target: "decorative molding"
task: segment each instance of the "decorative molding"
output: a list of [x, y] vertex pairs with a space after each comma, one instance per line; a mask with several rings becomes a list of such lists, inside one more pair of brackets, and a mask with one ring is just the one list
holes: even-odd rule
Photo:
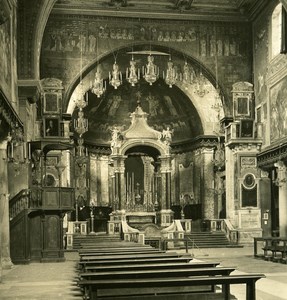
[[15, 110], [6, 97], [1, 88], [0, 90], [0, 120], [3, 119], [5, 120], [10, 127], [11, 128], [12, 128], [17, 125], [22, 131], [23, 129], [23, 124], [20, 118]]
[[266, 84], [270, 87], [271, 87], [279, 81], [285, 76], [287, 75], [287, 64], [286, 55], [281, 54], [277, 56], [270, 62], [270, 63], [267, 68], [267, 71], [265, 79]]
[[184, 143], [172, 144], [171, 145], [171, 153], [174, 154], [178, 154], [190, 151], [195, 151], [196, 149], [205, 148], [212, 149], [218, 146], [218, 137], [216, 136], [211, 136], [207, 135], [209, 136], [199, 136], [192, 140]]
[[240, 156], [240, 166], [242, 169], [249, 168], [255, 168], [257, 167], [257, 163], [256, 158], [255, 156], [251, 157], [252, 156]]
[[274, 163], [278, 162], [279, 161], [283, 161], [283, 162], [287, 161], [287, 143], [285, 140], [285, 142], [278, 145], [278, 144], [265, 150], [258, 154], [257, 155], [257, 159], [258, 167], [264, 169], [270, 169], [274, 168]]

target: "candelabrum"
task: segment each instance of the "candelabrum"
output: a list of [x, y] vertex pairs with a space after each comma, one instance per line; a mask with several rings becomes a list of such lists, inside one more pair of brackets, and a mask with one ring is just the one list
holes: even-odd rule
[[75, 131], [79, 134], [80, 138], [87, 130], [88, 132], [88, 118], [87, 120], [84, 116], [84, 111], [83, 113], [81, 106], [80, 109], [78, 113], [78, 118], [74, 120], [74, 127]]
[[90, 207], [91, 213], [90, 211], [91, 223], [91, 229], [89, 234], [95, 234], [94, 227], [94, 211], [95, 205], [94, 201], [91, 201], [90, 203]]

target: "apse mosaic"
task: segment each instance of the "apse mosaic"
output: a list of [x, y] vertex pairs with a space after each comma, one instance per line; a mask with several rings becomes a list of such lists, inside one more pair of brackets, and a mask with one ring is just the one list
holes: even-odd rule
[[85, 109], [85, 114], [88, 118], [89, 122], [89, 131], [85, 135], [85, 139], [97, 143], [108, 143], [111, 139], [112, 129], [116, 126], [123, 130], [127, 130], [131, 123], [130, 113], [134, 112], [139, 103], [142, 108], [148, 115], [148, 124], [158, 131], [162, 131], [168, 128], [172, 129], [173, 135], [173, 142], [185, 141], [189, 140], [202, 133], [202, 126], [198, 115], [189, 98], [185, 95], [177, 88], [169, 89], [163, 81], [159, 78], [158, 82], [151, 86], [144, 82], [133, 88], [126, 82], [116, 90], [109, 87], [105, 95], [99, 98], [89, 92], [89, 104]]

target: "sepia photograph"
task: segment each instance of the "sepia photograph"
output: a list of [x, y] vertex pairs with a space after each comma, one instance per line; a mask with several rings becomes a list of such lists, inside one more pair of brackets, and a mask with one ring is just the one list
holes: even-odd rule
[[50, 0], [32, 1], [0, 0], [0, 300], [204, 300], [287, 300], [287, 35], [287, 0], [70, 0]]

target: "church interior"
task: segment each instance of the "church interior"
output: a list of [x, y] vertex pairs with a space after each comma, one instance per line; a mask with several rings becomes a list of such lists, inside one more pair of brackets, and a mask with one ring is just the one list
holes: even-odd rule
[[32, 262], [65, 262], [65, 253], [97, 238], [119, 238], [123, 241], [158, 247], [165, 239], [170, 247], [180, 247], [187, 238], [201, 248], [254, 245], [268, 238], [283, 242], [285, 254], [287, 237], [287, 114], [287, 35], [286, 0], [105, 0], [99, 1], [85, 0], [1, 0], [0, 21], [1, 50], [0, 103], [0, 271], [11, 268], [15, 264], [28, 264]]

